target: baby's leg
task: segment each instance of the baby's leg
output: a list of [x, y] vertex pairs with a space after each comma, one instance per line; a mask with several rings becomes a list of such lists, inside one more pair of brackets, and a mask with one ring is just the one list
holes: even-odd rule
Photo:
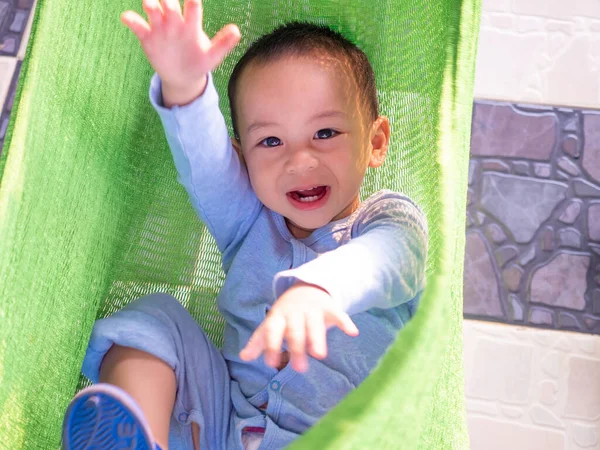
[[[95, 383], [101, 382], [121, 388], [135, 400], [144, 416], [144, 422], [152, 432], [153, 437], [164, 450], [168, 444], [171, 450], [189, 449], [198, 446], [204, 450], [238, 447], [238, 433], [229, 423], [233, 413], [230, 395], [230, 380], [226, 364], [221, 353], [213, 344], [196, 322], [174, 297], [164, 294], [154, 294], [139, 299], [107, 318], [96, 322], [91, 336], [83, 366], [83, 373]], [[228, 442], [231, 438], [235, 441], [231, 447]]]
[[104, 357], [100, 372], [100, 382], [114, 385], [126, 391], [139, 405], [151, 429], [155, 439], [162, 449], [167, 450], [170, 422], [175, 400], [176, 390], [176, 383], [175, 374], [172, 368], [162, 360], [140, 350], [117, 345], [113, 345]]

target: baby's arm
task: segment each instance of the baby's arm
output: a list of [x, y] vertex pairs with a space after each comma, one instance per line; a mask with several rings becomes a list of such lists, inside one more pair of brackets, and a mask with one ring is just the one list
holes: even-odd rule
[[274, 278], [274, 289], [277, 300], [240, 355], [243, 360], [253, 360], [265, 352], [265, 362], [273, 367], [278, 367], [282, 342], [285, 337], [292, 356], [291, 362], [294, 369], [301, 372], [308, 368], [307, 353], [318, 359], [327, 357], [326, 329], [334, 325], [352, 337], [359, 333], [349, 315], [359, 313], [372, 308], [390, 308], [414, 299], [424, 287], [427, 250], [427, 226], [425, 217], [411, 201], [399, 194], [386, 192], [371, 200], [371, 204], [357, 219], [353, 228], [353, 239], [348, 243], [297, 268], [281, 272]]
[[356, 237], [335, 250], [328, 252], [297, 268], [281, 272], [276, 275], [274, 282], [275, 293], [278, 297], [291, 286], [299, 282], [317, 286], [329, 293], [349, 316], [373, 308], [391, 308], [407, 302], [415, 298], [424, 287], [427, 250], [427, 224], [423, 214], [412, 202], [402, 195], [391, 192], [384, 192], [362, 213], [355, 223], [353, 233]]
[[157, 73], [152, 79], [150, 93], [151, 101], [161, 118], [178, 173], [178, 180], [185, 186], [195, 209], [214, 237], [220, 250], [227, 260], [227, 253], [244, 234], [260, 210], [260, 204], [251, 187], [246, 170], [233, 149], [224, 119], [219, 109], [218, 96], [213, 84], [210, 73], [239, 42], [239, 30], [233, 25], [225, 26], [211, 41], [202, 29], [202, 6], [199, 0], [185, 0], [183, 14], [177, 0], [144, 0], [143, 6], [148, 18], [148, 23], [135, 12], [130, 11], [123, 13], [122, 20], [137, 36], [151, 64]]
[[204, 93], [190, 104], [182, 107], [176, 106], [170, 109], [160, 106], [160, 79], [156, 74], [152, 79], [150, 93], [151, 101], [160, 116], [178, 173], [178, 180], [187, 190], [193, 206], [215, 239], [225, 261], [229, 259], [228, 250], [235, 251], [235, 245], [245, 234], [260, 210], [260, 203], [251, 187], [247, 172], [233, 148], [224, 119], [219, 109], [218, 96], [210, 77]]

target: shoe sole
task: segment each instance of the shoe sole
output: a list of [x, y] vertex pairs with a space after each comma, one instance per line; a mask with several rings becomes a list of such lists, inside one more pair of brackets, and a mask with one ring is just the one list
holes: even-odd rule
[[117, 449], [138, 450], [156, 450], [149, 427], [140, 408], [132, 398], [122, 390], [114, 386], [106, 384], [97, 384], [83, 390], [76, 395], [71, 402], [66, 413], [63, 426], [63, 440], [64, 450], [113, 450]]

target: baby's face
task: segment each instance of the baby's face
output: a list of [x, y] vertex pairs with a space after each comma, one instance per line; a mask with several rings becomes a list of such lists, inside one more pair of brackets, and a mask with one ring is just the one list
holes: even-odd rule
[[[384, 160], [377, 156], [372, 146], [380, 147], [383, 138], [386, 151], [389, 138], [389, 126], [385, 117], [374, 121], [366, 117], [354, 78], [350, 74], [351, 68], [327, 56], [321, 59], [316, 57], [289, 57], [264, 65], [250, 64], [240, 78], [236, 106], [242, 152], [253, 188], [259, 199], [268, 207], [286, 218], [290, 230], [295, 237], [306, 237], [315, 229], [352, 213], [359, 205], [359, 190], [367, 169], [381, 164]], [[387, 132], [382, 134], [382, 121]]]

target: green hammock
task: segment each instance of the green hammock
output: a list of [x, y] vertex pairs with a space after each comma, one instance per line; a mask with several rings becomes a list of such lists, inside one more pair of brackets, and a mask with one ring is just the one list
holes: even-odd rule
[[[0, 169], [0, 449], [57, 449], [64, 410], [75, 391], [86, 383], [79, 371], [94, 319], [112, 313], [134, 298], [159, 290], [177, 296], [220, 346], [223, 323], [213, 302], [224, 277], [215, 243], [193, 212], [183, 188], [176, 182], [176, 173], [157, 114], [152, 110], [147, 93], [152, 71], [133, 35], [118, 20], [123, 9], [141, 10], [141, 1], [38, 0], [31, 38]], [[291, 448], [463, 449], [468, 447], [464, 410], [462, 364], [462, 270], [469, 140], [475, 53], [479, 20], [480, 0], [269, 0], [205, 0], [205, 27], [211, 36], [227, 22], [238, 23], [244, 38], [239, 48], [213, 76], [222, 98], [222, 111], [227, 112], [226, 82], [235, 62], [249, 42], [283, 22], [296, 19], [329, 24], [357, 42], [371, 58], [377, 77], [382, 111], [392, 119], [392, 143], [385, 167], [370, 173], [364, 185], [363, 197], [383, 187], [406, 192], [424, 208], [430, 223], [428, 285], [417, 316], [403, 331], [371, 376]]]

